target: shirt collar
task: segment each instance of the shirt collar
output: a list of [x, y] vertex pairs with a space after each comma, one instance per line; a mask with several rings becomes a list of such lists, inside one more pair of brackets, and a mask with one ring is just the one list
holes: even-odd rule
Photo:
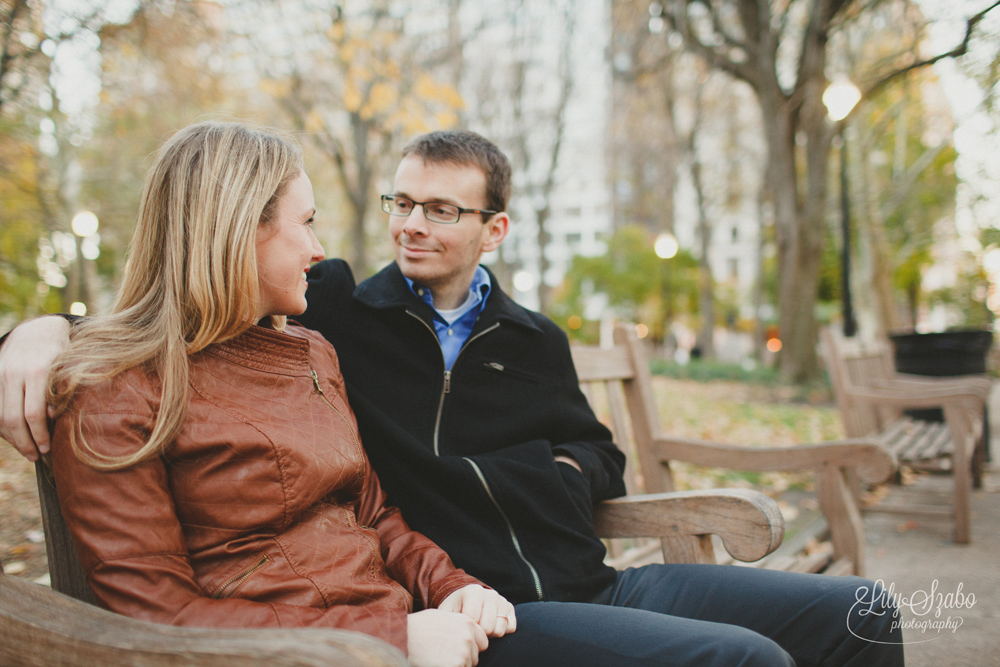
[[[469, 289], [472, 298], [468, 310], [482, 305], [489, 295], [492, 287], [489, 274], [482, 265], [477, 265]], [[437, 313], [437, 310], [434, 306], [431, 290], [415, 282], [404, 274], [403, 277], [413, 293], [420, 298]]]

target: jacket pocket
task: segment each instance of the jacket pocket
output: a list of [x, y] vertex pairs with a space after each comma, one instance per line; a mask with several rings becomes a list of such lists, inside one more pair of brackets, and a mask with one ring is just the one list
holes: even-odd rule
[[488, 372], [496, 373], [508, 378], [521, 380], [539, 384], [543, 382], [543, 378], [539, 375], [528, 372], [509, 365], [494, 361], [483, 362], [483, 366]]
[[556, 465], [560, 473], [565, 491], [575, 509], [588, 521], [592, 523], [593, 507], [592, 495], [586, 478], [581, 472], [569, 464], [557, 462]]
[[267, 554], [262, 554], [247, 567], [238, 573], [230, 577], [210, 595], [211, 599], [225, 599], [234, 595], [246, 582], [250, 578], [264, 567], [271, 561]]

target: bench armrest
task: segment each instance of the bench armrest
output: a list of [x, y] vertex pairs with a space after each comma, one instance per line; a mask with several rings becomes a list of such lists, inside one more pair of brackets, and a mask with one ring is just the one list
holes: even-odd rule
[[654, 442], [654, 452], [661, 461], [679, 460], [701, 466], [761, 472], [766, 471], [794, 471], [819, 470], [829, 466], [855, 469], [861, 479], [871, 484], [877, 484], [887, 479], [899, 466], [894, 455], [874, 438], [864, 438], [780, 447], [761, 447], [728, 445], [707, 441], [660, 436]]
[[92, 606], [28, 581], [0, 574], [0, 664], [13, 666], [76, 665], [81, 667], [125, 664], [152, 667], [183, 664], [199, 667], [222, 667], [233, 665], [265, 667], [299, 667], [339, 665], [350, 667], [405, 667], [409, 664], [401, 652], [389, 644], [364, 634], [342, 630], [287, 628], [222, 629], [175, 627], [136, 620]]
[[761, 492], [744, 489], [716, 489], [705, 491], [684, 491], [623, 497], [602, 502], [594, 507], [594, 521], [598, 536], [604, 538], [639, 537], [657, 537], [671, 539], [689, 537], [719, 536], [728, 552], [736, 559], [748, 562], [758, 560], [770, 553], [780, 545], [784, 532], [784, 521], [776, 502]]
[[935, 387], [918, 383], [882, 380], [882, 381], [863, 386], [854, 386], [846, 390], [851, 399], [866, 401], [888, 407], [901, 408], [923, 408], [942, 407], [946, 404], [975, 405], [981, 409], [985, 402], [985, 396], [979, 387], [946, 386]]
[[984, 400], [986, 400], [992, 388], [992, 379], [978, 375], [954, 376], [944, 377], [924, 376], [902, 373], [897, 373], [888, 379], [874, 379], [870, 381], [871, 386], [891, 388], [897, 384], [905, 390], [910, 389], [934, 389], [946, 391], [968, 392], [977, 394]]

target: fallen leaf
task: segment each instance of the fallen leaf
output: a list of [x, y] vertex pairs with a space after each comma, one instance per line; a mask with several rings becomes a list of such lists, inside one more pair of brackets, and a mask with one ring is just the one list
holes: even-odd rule
[[23, 573], [26, 569], [26, 564], [22, 561], [13, 561], [3, 566], [4, 573], [10, 575], [17, 575]]

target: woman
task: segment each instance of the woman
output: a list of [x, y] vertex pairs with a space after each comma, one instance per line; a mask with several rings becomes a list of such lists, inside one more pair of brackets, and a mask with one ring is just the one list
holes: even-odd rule
[[[514, 630], [513, 606], [453, 565], [436, 545], [407, 527], [396, 509], [384, 507], [384, 495], [362, 449], [333, 348], [319, 335], [284, 322], [305, 309], [306, 272], [324, 253], [311, 228], [316, 208], [298, 148], [279, 136], [236, 124], [204, 123], [182, 130], [164, 146], [147, 178], [123, 281], [110, 313], [82, 324], [50, 376], [49, 396], [57, 412], [52, 459], [64, 513], [94, 594], [111, 610], [146, 620], [180, 625], [334, 627], [362, 631], [395, 644], [417, 665], [474, 664], [489, 635], [498, 637]], [[411, 614], [415, 598], [425, 611]]]

